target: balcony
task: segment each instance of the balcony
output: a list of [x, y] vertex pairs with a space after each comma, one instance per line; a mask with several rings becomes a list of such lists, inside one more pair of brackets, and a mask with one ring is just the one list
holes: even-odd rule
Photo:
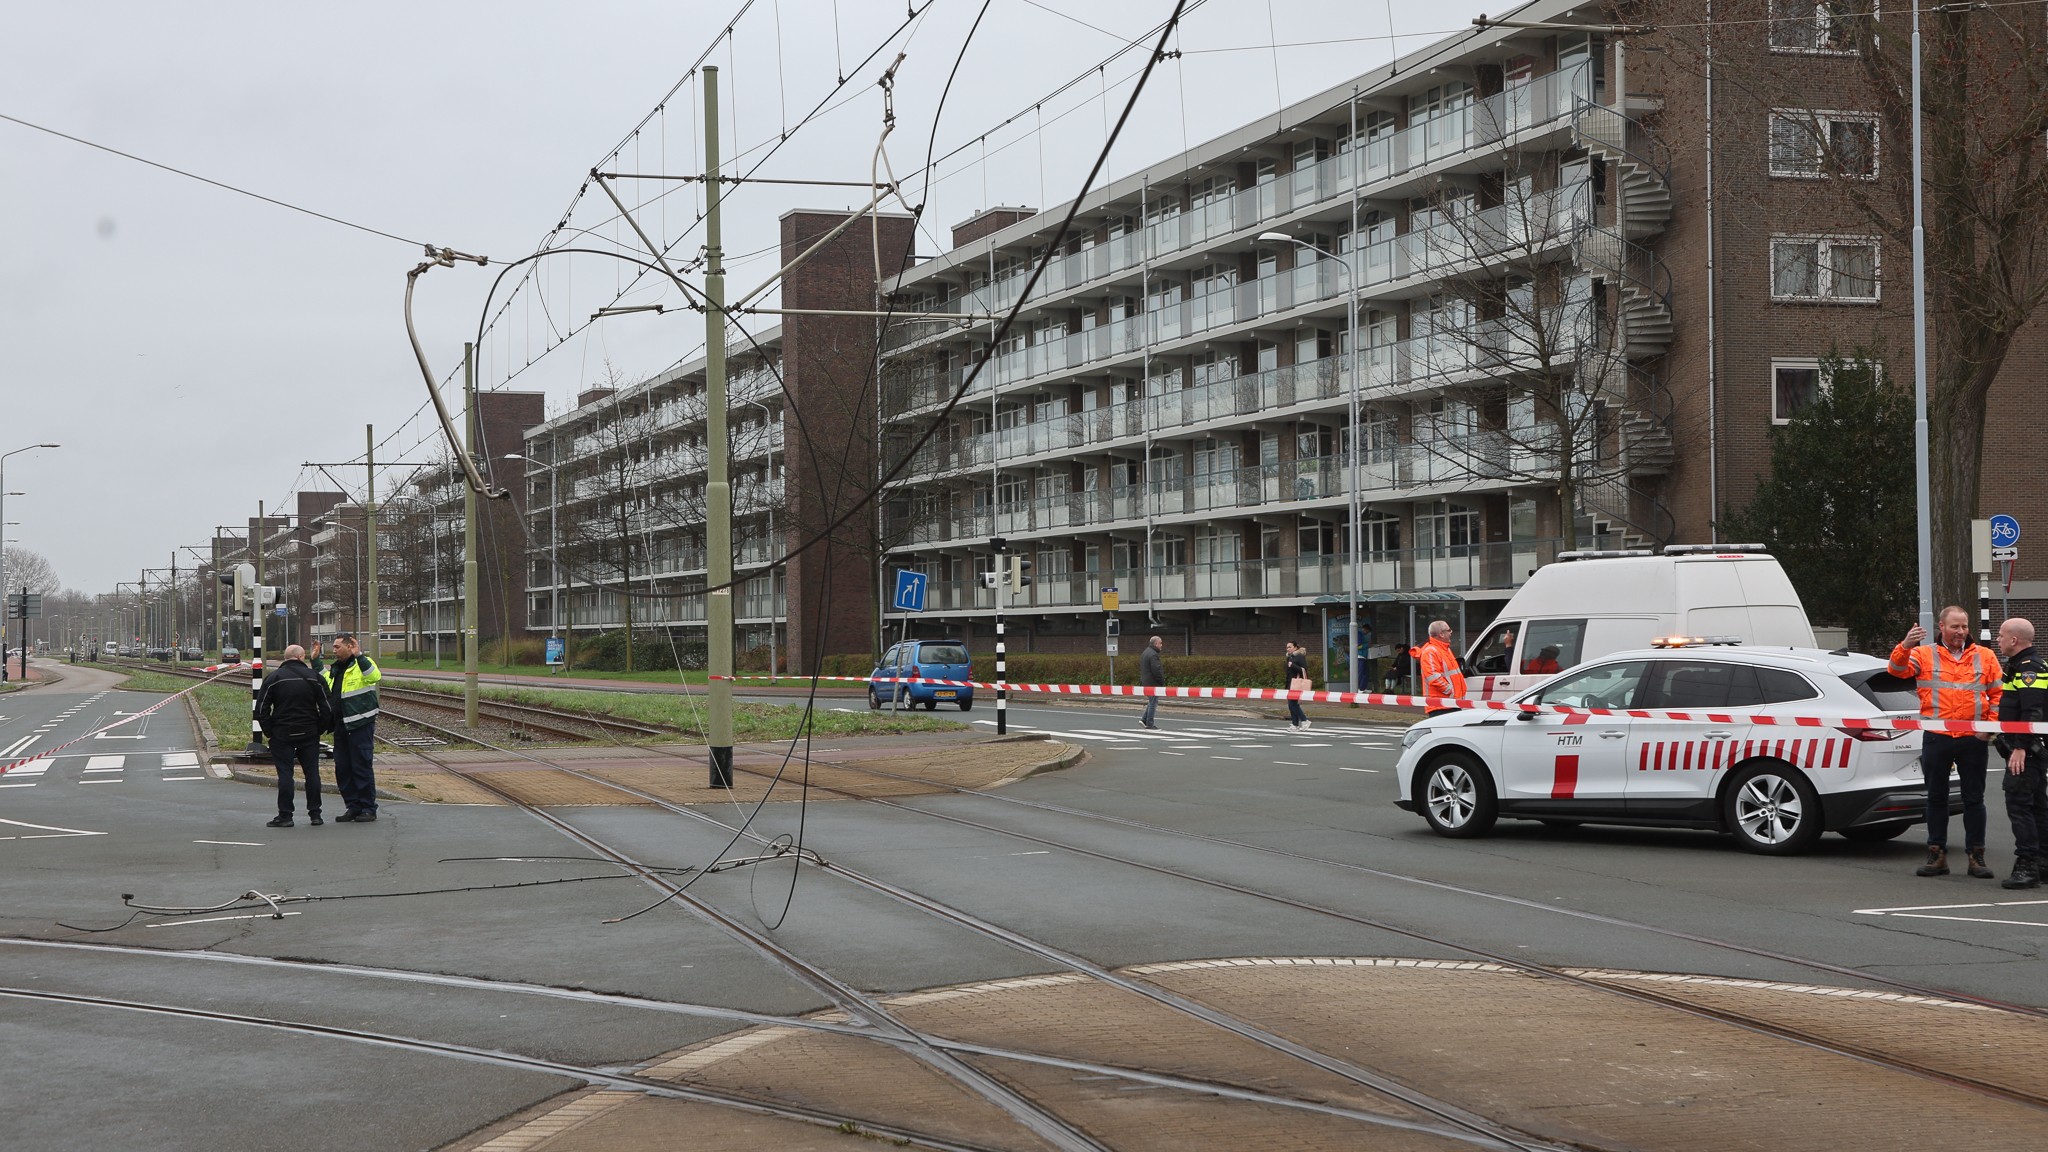
[[[1349, 498], [1349, 456], [1327, 456], [1035, 498], [967, 509], [946, 510], [888, 520], [884, 533], [904, 548], [958, 541], [979, 541], [991, 536], [1106, 528], [1115, 524], [1157, 517], [1233, 514], [1243, 516], [1278, 511], [1289, 505], [1314, 505]], [[1539, 482], [1557, 470], [1530, 435], [1473, 432], [1431, 441], [1364, 450], [1358, 466], [1358, 491], [1363, 499], [1385, 499], [1394, 493], [1439, 486]]]
[[[1226, 289], [1159, 307], [1145, 314], [990, 357], [974, 379], [972, 394], [1140, 353], [1145, 346], [1165, 344], [1343, 297], [1346, 266], [1335, 260], [1320, 260]], [[1593, 226], [1593, 200], [1589, 186], [1581, 183], [1365, 246], [1359, 252], [1361, 291], [1483, 259], [1487, 255], [1555, 244], [1560, 247]], [[969, 365], [893, 384], [888, 391], [890, 412], [900, 414], [940, 404], [950, 398], [974, 367]]]
[[[1005, 595], [1004, 612], [1038, 609], [1098, 609], [1103, 588], [1115, 587], [1126, 610], [1153, 605], [1165, 610], [1267, 600], [1310, 601], [1325, 596], [1348, 596], [1349, 556], [1320, 555], [1038, 575], [1022, 597]], [[1519, 588], [1539, 566], [1553, 562], [1562, 542], [1554, 538], [1503, 543], [1454, 545], [1369, 552], [1360, 559], [1359, 597], [1381, 592], [1431, 590], [1470, 591]], [[925, 615], [994, 611], [997, 593], [970, 579], [927, 582]]]
[[[1618, 114], [1591, 102], [1591, 67], [1582, 65], [1550, 74], [1417, 125], [1373, 139], [1360, 151], [1347, 151], [1290, 174], [1150, 223], [1146, 228], [1050, 261], [1035, 290], [1040, 297], [1077, 287], [1139, 265], [1146, 251], [1156, 260], [1221, 239], [1349, 193], [1357, 182], [1371, 195], [1385, 194], [1373, 185], [1403, 178], [1421, 169], [1477, 149], [1494, 148], [1526, 131], [1557, 122], [1602, 115], [1598, 134], [1604, 139], [1620, 131], [1607, 121]], [[1033, 268], [1026, 266], [986, 287], [965, 293], [934, 310], [961, 313], [1001, 312], [1014, 305]]]

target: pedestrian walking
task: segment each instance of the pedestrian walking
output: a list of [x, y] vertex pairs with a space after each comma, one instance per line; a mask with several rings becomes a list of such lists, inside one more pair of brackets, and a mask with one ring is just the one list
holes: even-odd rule
[[[2039, 734], [2001, 734], [1993, 741], [2006, 769], [2002, 776], [2005, 805], [2015, 839], [2015, 863], [2011, 875], [2001, 883], [2006, 890], [2038, 887], [2048, 857], [2044, 857], [2042, 837], [2048, 829], [2048, 739]], [[2048, 666], [2037, 653], [2033, 623], [2023, 618], [2010, 618], [2002, 624], [1998, 638], [1999, 650], [2008, 659], [1998, 707], [2000, 721], [2048, 721]]]
[[305, 648], [295, 644], [285, 648], [282, 663], [267, 674], [255, 702], [255, 717], [273, 757], [278, 789], [278, 814], [266, 827], [294, 827], [295, 768], [303, 770], [306, 811], [311, 825], [323, 825], [321, 787], [319, 775], [320, 735], [330, 729], [332, 722], [326, 683], [307, 666]]
[[[1162, 660], [1163, 638], [1157, 635], [1150, 637], [1147, 645], [1140, 657], [1141, 687], [1162, 688], [1166, 686]], [[1155, 720], [1159, 696], [1149, 694], [1141, 721], [1141, 726], [1147, 729], [1158, 729]]]
[[[1410, 651], [1410, 655], [1419, 663], [1423, 696], [1444, 699], [1463, 699], [1466, 691], [1464, 678], [1457, 655], [1450, 645], [1451, 626], [1444, 620], [1435, 620], [1428, 625], [1428, 642]], [[1458, 710], [1452, 707], [1426, 708], [1426, 717]]]
[[[1916, 623], [1890, 654], [1888, 671], [1894, 676], [1915, 681], [1924, 719], [1973, 721], [1994, 719], [2000, 710], [2002, 674], [1996, 654], [1971, 641], [1969, 615], [1962, 607], [1948, 606], [1937, 617], [1940, 643], [1923, 645], [1927, 632]], [[1984, 799], [1988, 735], [1924, 732], [1920, 761], [1927, 794], [1928, 859], [1915, 873], [1923, 878], [1950, 874], [1946, 851], [1949, 810], [1949, 776], [1952, 766], [1958, 775], [1962, 798], [1968, 875], [1977, 878], [1994, 878], [1984, 858], [1988, 820]]]
[[335, 783], [347, 810], [335, 822], [373, 822], [377, 817], [372, 748], [379, 705], [376, 685], [381, 679], [381, 669], [369, 658], [361, 654], [360, 646], [351, 633], [338, 633], [333, 639], [334, 664], [325, 667], [320, 660], [320, 642], [313, 644], [313, 668], [324, 680], [334, 723]]
[[[1290, 692], [1312, 691], [1312, 682], [1308, 676], [1306, 652], [1293, 642], [1288, 642], [1285, 669], [1286, 686]], [[1290, 696], [1288, 701], [1290, 726], [1297, 731], [1306, 730], [1310, 723], [1298, 697]]]

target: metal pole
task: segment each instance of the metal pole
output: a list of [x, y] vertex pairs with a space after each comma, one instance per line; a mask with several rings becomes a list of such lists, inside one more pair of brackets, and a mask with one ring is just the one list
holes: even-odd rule
[[[250, 738], [246, 751], [251, 754], [261, 754], [267, 751], [256, 715], [256, 706], [263, 680], [265, 651], [263, 626], [264, 608], [256, 591], [252, 588], [249, 609], [251, 625]], [[267, 524], [263, 502], [259, 501], [259, 513], [249, 542], [255, 568], [257, 589], [263, 585], [263, 545]]]
[[1358, 604], [1359, 588], [1362, 577], [1362, 512], [1360, 494], [1360, 363], [1358, 241], [1360, 174], [1363, 157], [1357, 142], [1357, 90], [1354, 86], [1350, 106], [1353, 165], [1349, 259], [1346, 264], [1349, 372], [1348, 409], [1350, 452], [1349, 468], [1350, 570], [1347, 582], [1349, 605], [1346, 682], [1351, 692], [1359, 691], [1358, 670], [1360, 666]]
[[170, 566], [171, 623], [172, 627], [171, 650], [171, 662], [175, 668], [180, 665], [179, 636], [177, 627], [179, 603], [179, 596], [177, 580], [177, 572], [176, 549], [173, 549]]
[[[477, 589], [478, 579], [476, 516], [479, 510], [475, 485], [465, 485], [464, 506], [465, 510], [462, 631], [464, 662], [464, 723], [469, 730], [476, 730], [479, 722], [478, 685]], [[477, 427], [474, 344], [466, 342], [464, 348], [465, 427], [463, 451], [474, 462]]]
[[727, 439], [727, 400], [724, 295], [720, 198], [717, 67], [708, 65], [703, 71], [706, 214], [705, 246], [707, 450], [707, 627], [709, 786], [729, 789], [733, 786], [732, 755], [734, 741], [732, 624], [733, 620], [729, 446]]
[[1929, 458], [1930, 442], [1928, 415], [1922, 149], [1921, 37], [1919, 27], [1919, 5], [1915, 0], [1911, 41], [1911, 72], [1913, 223], [1911, 237], [1914, 275], [1913, 328], [1915, 371], [1915, 416], [1916, 522], [1918, 553], [1918, 597], [1920, 626], [1931, 636], [1935, 635]]
[[381, 625], [379, 613], [379, 569], [377, 543], [377, 515], [375, 497], [374, 426], [366, 424], [366, 470], [368, 481], [366, 490], [367, 564], [369, 571], [367, 579], [367, 606], [370, 619], [368, 653], [373, 661], [381, 658]]

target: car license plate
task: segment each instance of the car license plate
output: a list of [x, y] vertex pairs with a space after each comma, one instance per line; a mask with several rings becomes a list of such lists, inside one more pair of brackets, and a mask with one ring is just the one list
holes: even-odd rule
[[934, 693], [935, 697], [948, 698], [956, 697], [956, 692], [951, 690], [939, 690]]

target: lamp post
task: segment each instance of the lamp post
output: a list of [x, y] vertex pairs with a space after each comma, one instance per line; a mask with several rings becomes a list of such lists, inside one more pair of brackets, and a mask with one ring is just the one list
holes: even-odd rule
[[1293, 244], [1334, 260], [1347, 276], [1347, 346], [1349, 382], [1347, 394], [1349, 456], [1348, 469], [1350, 555], [1347, 588], [1349, 618], [1347, 683], [1351, 691], [1359, 691], [1358, 674], [1361, 663], [1357, 647], [1359, 638], [1358, 597], [1362, 569], [1361, 545], [1359, 366], [1361, 352], [1358, 334], [1358, 277], [1354, 264], [1358, 248], [1354, 234], [1350, 261], [1306, 241], [1277, 232], [1266, 232], [1257, 237], [1261, 241]]
[[542, 462], [521, 454], [507, 453], [502, 458], [506, 460], [517, 460], [546, 470], [549, 475], [549, 503], [550, 521], [549, 542], [550, 564], [550, 638], [558, 637], [561, 620], [561, 585], [558, 555], [557, 513], [560, 497], [556, 464]]
[[[4, 523], [4, 499], [6, 495], [21, 495], [21, 493], [6, 493], [5, 472], [5, 460], [13, 455], [44, 448], [57, 448], [61, 446], [54, 443], [39, 443], [0, 455], [0, 523]], [[6, 614], [0, 612], [0, 654], [5, 652], [7, 635]], [[4, 544], [0, 544], [0, 590], [6, 589], [5, 551]], [[0, 683], [5, 681], [4, 660], [0, 660]], [[26, 635], [26, 620], [22, 630]]]

